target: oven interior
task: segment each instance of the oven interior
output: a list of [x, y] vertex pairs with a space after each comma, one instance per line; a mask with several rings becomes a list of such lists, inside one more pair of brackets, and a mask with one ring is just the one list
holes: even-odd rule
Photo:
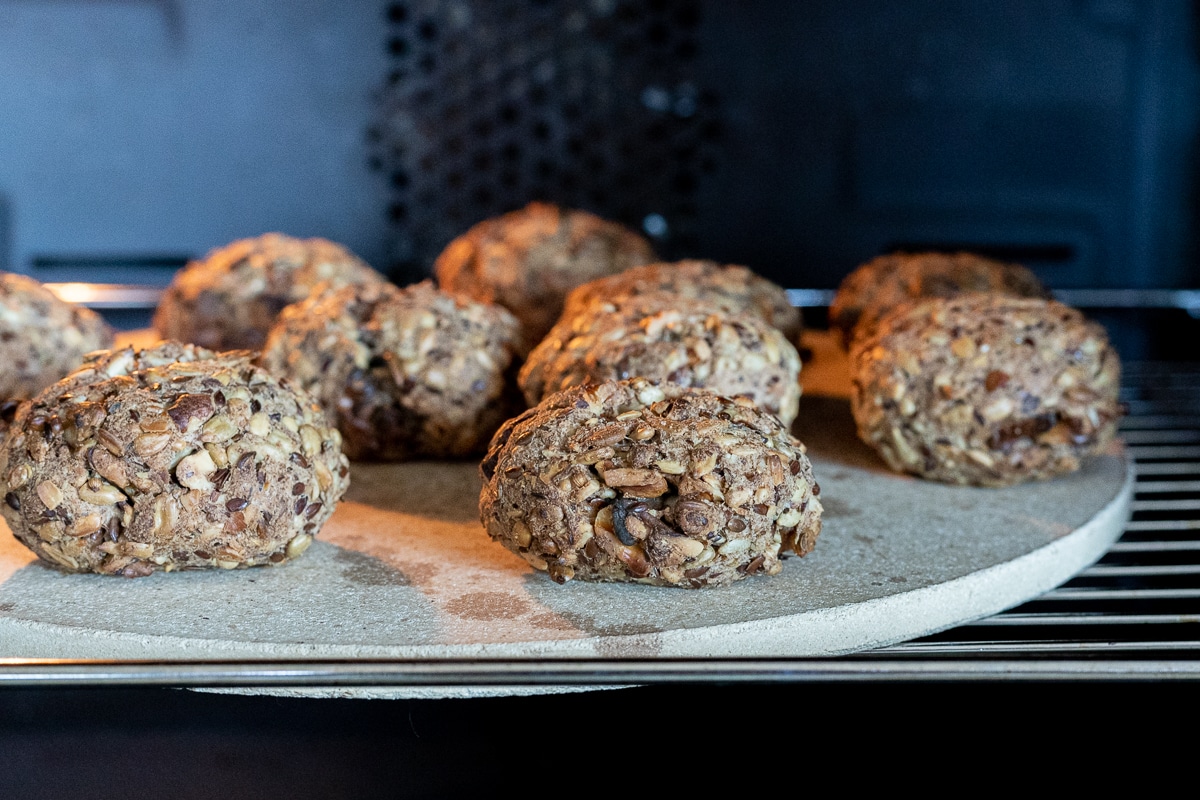
[[[237, 3], [230, 0], [99, 0], [90, 3], [0, 1], [0, 267], [54, 283], [81, 283], [89, 301], [122, 328], [144, 327], [159, 291], [184, 262], [232, 239], [272, 230], [340, 240], [402, 284], [424, 278], [441, 246], [475, 222], [537, 199], [585, 208], [643, 229], [666, 258], [701, 257], [746, 264], [791, 289], [809, 324], [820, 328], [832, 291], [851, 268], [876, 254], [898, 249], [972, 250], [1027, 264], [1060, 295], [1106, 324], [1126, 364], [1124, 437], [1138, 466], [1134, 514], [1120, 541], [1095, 565], [1058, 589], [1010, 611], [912, 642], [848, 657], [748, 664], [685, 665], [637, 678], [663, 687], [804, 684], [1138, 683], [1200, 680], [1200, 342], [1198, 45], [1196, 5], [1172, 0], [882, 4], [861, 0], [560, 0]], [[119, 671], [84, 675], [84, 686], [174, 684]], [[630, 677], [597, 667], [591, 682], [617, 685]], [[23, 687], [55, 684], [54, 674], [19, 679]]]

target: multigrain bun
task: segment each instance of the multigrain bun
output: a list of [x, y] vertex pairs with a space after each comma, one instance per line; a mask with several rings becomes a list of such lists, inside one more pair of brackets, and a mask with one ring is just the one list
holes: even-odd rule
[[839, 332], [843, 345], [848, 349], [854, 336], [860, 333], [869, 334], [879, 318], [895, 306], [923, 298], [936, 297], [948, 298], [970, 293], [982, 293], [1018, 297], [1050, 298], [1050, 292], [1031, 271], [1021, 265], [1003, 262], [968, 252], [946, 253], [938, 252], [898, 253], [879, 256], [858, 267], [843, 280], [829, 309], [830, 326]]
[[112, 347], [114, 330], [94, 311], [62, 300], [38, 281], [19, 274], [0, 272], [0, 402], [28, 399], [79, 367], [85, 355], [93, 351]]
[[551, 204], [534, 202], [523, 208], [479, 223], [447, 245], [434, 264], [435, 277], [443, 289], [508, 308], [520, 321], [525, 339], [531, 348], [546, 334], [559, 317], [567, 292], [582, 283], [656, 260], [650, 242], [627, 227], [581, 210], [563, 209]]
[[343, 287], [325, 294], [319, 290], [310, 298], [284, 310], [268, 338], [259, 362], [271, 372], [312, 393], [340, 429], [346, 454], [353, 460], [395, 461], [423, 457], [455, 457], [483, 451], [498, 426], [521, 407], [515, 388], [515, 358], [521, 348], [517, 320], [505, 309], [439, 290], [429, 281], [402, 288], [380, 283]]
[[161, 338], [183, 341], [214, 350], [261, 348], [278, 314], [284, 307], [307, 297], [316, 285], [324, 283], [337, 287], [383, 281], [387, 279], [341, 245], [322, 239], [301, 239], [270, 232], [254, 238], [238, 240], [209, 253], [204, 259], [191, 262], [177, 273], [161, 299], [151, 325]]
[[795, 420], [799, 404], [801, 363], [797, 350], [780, 331], [753, 314], [735, 314], [717, 305], [665, 292], [628, 296], [611, 301], [599, 300], [569, 316], [565, 315], [527, 359], [517, 378], [530, 406], [555, 392], [585, 384], [639, 377], [689, 388], [701, 388], [731, 397], [742, 396], [765, 411], [777, 415], [787, 427]]
[[281, 382], [251, 363], [249, 352], [215, 353], [175, 342], [140, 351], [129, 348], [93, 353], [82, 368], [21, 406], [0, 452], [0, 489], [6, 502], [0, 508], [13, 534], [45, 562], [64, 571], [138, 576], [183, 569], [234, 568], [283, 563], [303, 553], [331, 514], [348, 486], [348, 463], [341, 452], [339, 432], [327, 425], [323, 412], [307, 394]]
[[744, 400], [637, 379], [570, 388], [506, 423], [497, 433], [481, 466], [480, 518], [489, 536], [561, 584], [568, 580], [632, 582], [689, 588], [723, 585], [753, 576], [778, 574], [784, 553], [808, 554], [815, 545], [821, 526], [820, 491], [803, 447], [772, 414], [762, 413]]
[[1120, 363], [1101, 326], [1085, 319], [1081, 313], [1055, 301], [976, 294], [952, 298], [934, 298], [899, 307], [879, 320], [871, 333], [856, 336], [851, 352], [851, 405], [861, 439], [874, 447], [892, 469], [948, 483], [1000, 486], [1047, 478], [1077, 470], [1082, 458], [1103, 448], [1113, 438], [1122, 411], [1118, 398]]
[[667, 292], [681, 298], [710, 302], [736, 314], [754, 314], [781, 331], [793, 343], [798, 342], [801, 330], [801, 315], [798, 309], [791, 305], [783, 288], [741, 265], [725, 265], [706, 260], [686, 260], [677, 262], [658, 262], [630, 269], [621, 273], [591, 281], [572, 290], [564, 305], [563, 316], [571, 316], [597, 300], [618, 300], [638, 295]]

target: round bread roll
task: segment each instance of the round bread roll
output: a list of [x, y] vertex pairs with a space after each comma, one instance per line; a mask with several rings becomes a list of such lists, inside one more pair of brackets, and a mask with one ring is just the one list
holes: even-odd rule
[[799, 380], [801, 364], [797, 350], [780, 331], [752, 314], [735, 314], [715, 305], [662, 292], [626, 297], [613, 302], [598, 301], [562, 319], [528, 357], [517, 378], [528, 405], [533, 406], [552, 393], [584, 384], [640, 377], [687, 387], [703, 388], [730, 397], [745, 396], [762, 409], [778, 416], [789, 427], [796, 417], [801, 390]]
[[745, 401], [638, 379], [574, 388], [552, 396], [499, 429], [481, 466], [480, 517], [489, 536], [555, 580], [622, 581], [689, 588], [721, 585], [755, 575], [778, 574], [785, 552], [806, 555], [814, 546], [821, 528], [819, 491], [803, 446], [770, 414], [762, 413]]
[[[24, 275], [0, 272], [0, 402], [28, 399], [80, 366], [85, 355], [93, 351], [112, 347], [115, 332], [97, 312], [62, 300], [39, 282]], [[9, 410], [15, 410], [15, 404], [9, 402]]]
[[312, 393], [342, 433], [344, 451], [351, 459], [393, 461], [421, 457], [454, 457], [482, 451], [500, 424], [522, 407], [515, 389], [515, 358], [520, 349], [518, 323], [507, 310], [442, 291], [427, 281], [401, 289], [382, 282], [351, 286], [315, 295], [284, 310], [268, 338], [259, 363], [273, 373]]
[[307, 297], [315, 286], [324, 282], [336, 287], [383, 281], [387, 279], [341, 245], [322, 239], [301, 239], [270, 232], [257, 237], [239, 240], [209, 253], [204, 259], [193, 261], [177, 273], [161, 299], [151, 325], [163, 339], [184, 341], [215, 350], [261, 348], [278, 314], [284, 307]]
[[536, 202], [516, 211], [480, 222], [450, 243], [435, 261], [434, 270], [439, 286], [448, 291], [464, 294], [479, 301], [498, 304], [510, 310], [520, 321], [526, 342], [531, 348], [546, 334], [559, 317], [567, 292], [582, 283], [656, 260], [650, 242], [627, 227], [580, 210], [565, 210], [550, 204]]
[[893, 253], [880, 256], [858, 267], [843, 280], [829, 309], [830, 326], [839, 332], [843, 345], [848, 348], [857, 331], [868, 334], [881, 316], [897, 305], [928, 297], [953, 297], [969, 293], [986, 293], [1017, 297], [1050, 298], [1050, 292], [1031, 271], [1021, 265], [1003, 262], [968, 252], [947, 253], [935, 252]]
[[876, 449], [892, 469], [948, 483], [996, 487], [1052, 477], [1078, 469], [1082, 458], [1101, 449], [1113, 438], [1122, 411], [1118, 399], [1120, 363], [1101, 326], [1086, 320], [1080, 312], [1055, 301], [985, 295], [966, 295], [956, 298], [936, 298], [900, 307], [880, 320], [873, 334], [856, 336], [851, 352], [852, 387], [851, 405], [861, 439]]
[[563, 316], [571, 316], [598, 300], [618, 300], [636, 295], [668, 292], [682, 298], [708, 301], [736, 314], [748, 313], [757, 315], [769, 324], [778, 329], [793, 343], [798, 342], [801, 331], [801, 315], [799, 310], [791, 305], [783, 288], [741, 265], [723, 265], [709, 260], [686, 260], [677, 262], [659, 262], [633, 268], [618, 274], [590, 281], [572, 290], [565, 302]]
[[281, 563], [302, 554], [331, 514], [348, 486], [348, 464], [341, 452], [339, 433], [327, 425], [323, 412], [308, 395], [284, 384], [252, 364], [248, 352], [215, 353], [167, 341], [154, 349], [102, 351], [91, 355], [82, 368], [21, 406], [0, 452], [0, 485], [5, 501], [0, 509], [15, 536], [47, 563], [65, 571], [140, 576], [154, 572], [218, 567], [227, 569]]

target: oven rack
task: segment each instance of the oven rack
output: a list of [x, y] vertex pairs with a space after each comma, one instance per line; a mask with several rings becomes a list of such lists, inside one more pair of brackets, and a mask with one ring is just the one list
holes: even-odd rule
[[1120, 431], [1137, 469], [1132, 516], [1121, 537], [1098, 562], [1058, 588], [1007, 611], [901, 644], [841, 657], [790, 659], [628, 659], [232, 662], [175, 662], [167, 663], [25, 660], [0, 662], [0, 685], [165, 685], [215, 688], [296, 689], [433, 687], [570, 687], [665, 684], [684, 682], [729, 683], [996, 681], [1200, 681], [1200, 363], [1133, 362], [1125, 364], [1122, 396], [1129, 409]]
[[[203, 688], [327, 690], [331, 687], [386, 689], [446, 687], [546, 690], [556, 688], [694, 683], [911, 682], [1047, 681], [1159, 682], [1200, 680], [1200, 362], [1126, 361], [1123, 370], [1122, 398], [1128, 409], [1120, 431], [1137, 470], [1132, 515], [1120, 539], [1096, 563], [1061, 586], [1012, 609], [904, 643], [849, 655], [817, 658], [306, 661], [272, 662], [173, 662], [0, 660], [0, 685], [181, 686]], [[824, 296], [797, 305], [820, 306]], [[1188, 307], [1191, 295], [1169, 305]]]

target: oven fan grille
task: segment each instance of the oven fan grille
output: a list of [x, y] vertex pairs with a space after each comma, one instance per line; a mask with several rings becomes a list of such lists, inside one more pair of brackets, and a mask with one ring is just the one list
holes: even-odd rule
[[390, 70], [379, 94], [377, 117], [368, 132], [372, 166], [388, 182], [389, 273], [402, 284], [423, 278], [442, 247], [474, 223], [537, 199], [585, 209], [645, 230], [663, 257], [676, 258], [695, 247], [697, 181], [716, 168], [720, 121], [717, 95], [701, 86], [696, 71], [699, 0], [657, 0], [648, 4], [610, 0], [498, 0], [487, 4], [462, 0], [408, 0], [388, 4]]

